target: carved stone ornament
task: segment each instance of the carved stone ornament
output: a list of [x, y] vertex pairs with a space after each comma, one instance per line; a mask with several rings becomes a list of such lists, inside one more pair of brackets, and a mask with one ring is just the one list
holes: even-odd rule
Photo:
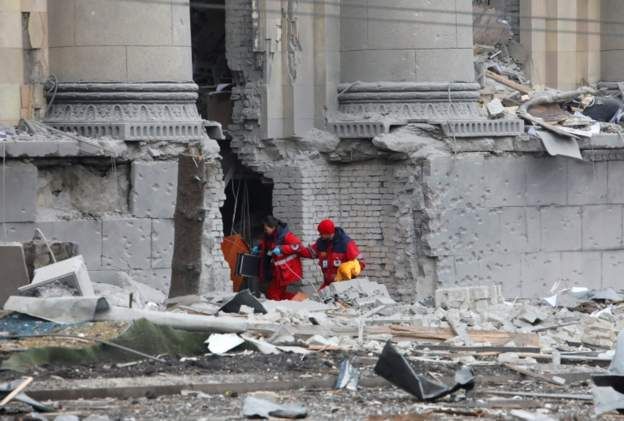
[[99, 137], [106, 136], [126, 141], [192, 141], [201, 139], [204, 135], [203, 121], [197, 110], [197, 85], [193, 83], [118, 83], [114, 82], [108, 83], [76, 82], [78, 83], [58, 83], [56, 87], [47, 97], [51, 105], [44, 121], [55, 128], [89, 137]]
[[476, 83], [459, 82], [445, 83], [400, 82], [356, 82], [338, 85], [338, 111], [328, 116], [328, 128], [340, 138], [371, 138], [390, 131], [392, 127], [417, 122], [425, 122], [443, 125], [445, 135], [453, 137], [506, 136], [521, 134], [524, 128], [522, 121], [515, 119], [494, 122], [490, 121], [484, 116], [478, 103], [480, 96], [480, 85]]

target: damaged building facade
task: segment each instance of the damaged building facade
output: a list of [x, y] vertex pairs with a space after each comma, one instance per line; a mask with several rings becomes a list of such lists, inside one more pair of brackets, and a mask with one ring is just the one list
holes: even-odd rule
[[[251, 230], [263, 213], [274, 212], [308, 243], [316, 238], [316, 223], [329, 216], [357, 241], [366, 259], [368, 278], [384, 283], [395, 297], [431, 296], [436, 288], [459, 285], [502, 284], [505, 296], [533, 296], [545, 293], [556, 280], [591, 287], [615, 286], [624, 268], [624, 183], [624, 144], [617, 134], [601, 134], [580, 143], [584, 161], [547, 156], [540, 141], [525, 134], [523, 121], [515, 117], [488, 119], [479, 102], [482, 88], [475, 80], [472, 0], [415, 0], [337, 1], [281, 0], [173, 1], [78, 0], [24, 1], [1, 2], [0, 56], [9, 66], [0, 73], [0, 122], [11, 126], [24, 119], [19, 131], [7, 130], [0, 144], [1, 159], [0, 240], [27, 241], [37, 226], [51, 239], [77, 242], [95, 278], [123, 271], [143, 282], [166, 291], [171, 275], [178, 156], [189, 142], [201, 144], [208, 170], [202, 284], [205, 291], [229, 289], [228, 269], [219, 248], [225, 234]], [[570, 88], [584, 82], [615, 86], [624, 79], [620, 56], [624, 38], [616, 36], [621, 29], [599, 24], [601, 16], [624, 17], [624, 7], [617, 1], [526, 1], [504, 11], [519, 14], [520, 40], [532, 80], [558, 88]], [[305, 277], [312, 283], [319, 270], [310, 263]]]

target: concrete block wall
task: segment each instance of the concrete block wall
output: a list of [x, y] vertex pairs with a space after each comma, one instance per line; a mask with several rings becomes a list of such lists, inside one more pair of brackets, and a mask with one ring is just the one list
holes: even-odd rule
[[424, 254], [436, 260], [437, 286], [474, 285], [496, 283], [502, 284], [505, 296], [537, 297], [546, 295], [555, 282], [560, 281], [565, 285], [576, 285], [594, 288], [621, 286], [621, 269], [624, 261], [623, 223], [624, 213], [624, 188], [619, 180], [624, 173], [624, 161], [614, 159], [597, 162], [578, 161], [532, 154], [495, 156], [475, 153], [433, 158], [424, 163], [423, 184], [426, 190], [426, 211], [429, 222], [428, 232], [423, 236]]
[[[0, 241], [27, 241], [33, 238], [34, 228], [40, 228], [49, 240], [68, 241], [76, 242], [84, 257], [89, 270], [101, 276], [120, 271], [126, 272], [137, 280], [168, 293], [170, 278], [174, 236], [174, 215], [177, 185], [177, 163], [173, 161], [133, 161], [130, 165], [130, 180], [125, 180], [131, 187], [128, 198], [130, 212], [102, 212], [98, 214], [66, 215], [57, 218], [37, 206], [38, 197], [49, 180], [52, 169], [38, 170], [36, 161], [8, 160], [4, 169], [0, 163]], [[211, 262], [215, 262], [215, 273], [226, 266], [220, 251], [220, 240], [223, 236], [219, 208], [223, 200], [223, 184], [220, 166], [211, 179], [211, 192], [207, 203], [208, 217], [212, 223], [208, 236], [212, 238], [211, 243], [207, 245], [207, 253], [213, 256]], [[94, 179], [83, 179], [83, 184], [78, 180], [74, 188], [83, 191], [97, 188], [90, 184]], [[43, 183], [40, 177], [46, 177]], [[6, 174], [6, 182], [2, 179]]]

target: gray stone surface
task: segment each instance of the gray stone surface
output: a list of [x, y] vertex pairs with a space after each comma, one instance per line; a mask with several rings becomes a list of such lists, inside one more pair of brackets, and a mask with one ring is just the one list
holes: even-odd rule
[[[93, 269], [101, 268], [102, 246], [102, 220], [86, 219], [80, 220], [76, 219], [69, 221], [60, 220], [54, 221], [37, 222], [35, 226], [42, 230], [47, 239], [51, 241], [72, 242], [77, 244], [81, 255], [83, 256], [88, 268]], [[23, 235], [28, 234], [28, 227], [19, 227], [25, 231]], [[32, 239], [32, 230], [30, 232], [28, 239]]]
[[622, 247], [622, 219], [623, 217], [622, 206], [606, 205], [600, 205], [596, 206], [584, 206], [582, 215], [583, 221], [582, 227], [583, 239], [583, 250], [594, 250], [614, 249]]
[[155, 269], [153, 270], [134, 270], [129, 272], [130, 276], [136, 281], [150, 286], [168, 295], [171, 281], [171, 269]]
[[36, 217], [37, 172], [37, 168], [34, 165], [26, 163], [9, 161], [3, 166], [0, 160], [0, 222], [23, 222], [34, 221]]
[[172, 263], [174, 240], [174, 221], [166, 219], [161, 220], [153, 219], [152, 224], [151, 241], [152, 245], [151, 252], [151, 267], [154, 269], [170, 268]]
[[0, 292], [0, 305], [3, 305], [7, 298], [15, 293], [19, 287], [29, 284], [30, 280], [26, 266], [24, 251], [21, 243], [0, 243], [0, 268], [2, 268], [2, 289]]
[[575, 161], [532, 154], [492, 156], [485, 158], [480, 154], [468, 153], [430, 158], [425, 164], [424, 185], [428, 229], [423, 237], [424, 252], [438, 260], [434, 270], [438, 285], [470, 285], [501, 282], [506, 296], [544, 297], [555, 282], [598, 288], [604, 285], [615, 285], [624, 261], [620, 252], [624, 246], [622, 202], [624, 195], [617, 180], [624, 177], [624, 168], [619, 153], [597, 153], [601, 160], [593, 163]]
[[131, 211], [133, 215], [139, 217], [162, 218], [173, 218], [175, 206], [177, 187], [177, 162], [173, 161], [135, 161], [132, 165], [131, 175], [132, 185], [132, 189], [130, 197]]
[[107, 219], [103, 221], [102, 240], [102, 267], [108, 269], [150, 269], [151, 247], [151, 221], [148, 219], [141, 219], [123, 218], [121, 219]]
[[469, 0], [442, 0], [434, 3], [424, 0], [395, 0], [383, 1], [378, 0], [365, 3], [351, 2], [342, 9], [341, 19], [342, 59], [342, 81], [346, 82], [357, 81], [471, 81], [475, 78], [472, 66], [472, 31], [464, 30], [460, 41], [458, 34], [457, 23], [463, 10], [472, 6]]
[[543, 251], [571, 251], [582, 249], [581, 224], [581, 208], [575, 207], [545, 207], [540, 210], [541, 236], [541, 243]]

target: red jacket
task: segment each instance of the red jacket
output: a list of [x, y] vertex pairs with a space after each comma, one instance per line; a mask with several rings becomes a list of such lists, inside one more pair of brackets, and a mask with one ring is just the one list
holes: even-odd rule
[[269, 281], [276, 286], [283, 287], [302, 280], [303, 276], [302, 266], [299, 253], [302, 248], [301, 241], [298, 237], [288, 230], [285, 224], [276, 228], [272, 235], [265, 235], [259, 244], [260, 254], [263, 262], [268, 257], [268, 253], [279, 245], [281, 250], [281, 255], [277, 256], [272, 256], [270, 260], [271, 264], [270, 266], [261, 265], [260, 272], [260, 277], [264, 282]]
[[334, 281], [339, 267], [342, 263], [357, 259], [360, 263], [362, 271], [365, 267], [365, 263], [357, 245], [345, 232], [342, 228], [336, 226], [336, 230], [332, 240], [324, 240], [320, 237], [314, 244], [301, 250], [301, 256], [307, 258], [317, 258], [324, 277], [324, 281], [321, 289], [327, 286]]

